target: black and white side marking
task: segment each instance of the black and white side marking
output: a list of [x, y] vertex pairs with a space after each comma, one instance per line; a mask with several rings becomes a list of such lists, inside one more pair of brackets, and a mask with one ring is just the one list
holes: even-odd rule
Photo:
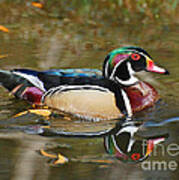
[[128, 116], [129, 118], [133, 116], [131, 115], [133, 115], [130, 101], [126, 93], [122, 88], [121, 91], [125, 105], [126, 110], [127, 114], [127, 118]]
[[74, 90], [94, 90], [102, 92], [112, 92], [106, 88], [100, 87], [101, 86], [82, 85], [63, 85], [61, 86], [57, 86], [59, 87], [52, 88], [45, 93], [42, 98], [42, 104], [44, 101], [45, 97], [49, 96], [47, 97], [49, 97], [55, 94], [56, 93], [60, 93], [69, 91]]

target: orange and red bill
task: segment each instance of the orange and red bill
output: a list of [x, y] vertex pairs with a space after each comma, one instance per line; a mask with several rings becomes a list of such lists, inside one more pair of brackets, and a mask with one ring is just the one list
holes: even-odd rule
[[168, 70], [167, 70], [156, 65], [155, 65], [153, 61], [149, 59], [147, 59], [146, 63], [147, 61], [146, 71], [158, 73], [163, 74], [169, 74]]

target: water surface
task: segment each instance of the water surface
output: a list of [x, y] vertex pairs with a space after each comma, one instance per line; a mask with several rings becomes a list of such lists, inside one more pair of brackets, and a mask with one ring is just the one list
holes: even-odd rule
[[[0, 16], [0, 20], [10, 29], [9, 33], [0, 32], [0, 37], [1, 43], [0, 54], [8, 54], [8, 57], [0, 59], [0, 69], [24, 68], [28, 68], [44, 70], [51, 68], [96, 68], [101, 69], [105, 56], [111, 49], [126, 45], [135, 45], [140, 46], [148, 51], [156, 62], [169, 70], [171, 74], [167, 76], [149, 73], [141, 73], [140, 77], [154, 86], [158, 91], [162, 99], [153, 107], [136, 114], [135, 118], [145, 122], [149, 121], [157, 123], [170, 118], [179, 116], [179, 89], [178, 62], [177, 57], [179, 56], [178, 47], [178, 24], [167, 24], [153, 23], [149, 24], [137, 23], [120, 24], [118, 21], [116, 24], [104, 23], [89, 23], [79, 25], [79, 22], [75, 22], [69, 19], [64, 19], [52, 18], [41, 15], [36, 11], [27, 11], [28, 17], [24, 13], [22, 17], [19, 17], [14, 8], [14, 16], [9, 16], [5, 13], [6, 21]], [[103, 179], [144, 179], [148, 180], [152, 179], [178, 179], [177, 170], [173, 171], [168, 168], [165, 170], [142, 170], [141, 163], [135, 164], [127, 164], [117, 161], [109, 165], [94, 163], [70, 162], [66, 164], [58, 166], [51, 166], [46, 158], [42, 157], [38, 152], [41, 148], [52, 148], [54, 153], [60, 152], [64, 155], [70, 158], [81, 156], [88, 159], [95, 156], [100, 157], [106, 155], [103, 144], [103, 138], [92, 138], [88, 139], [80, 138], [54, 138], [44, 137], [37, 135], [31, 135], [18, 131], [9, 130], [2, 126], [0, 133], [0, 179]], [[26, 103], [15, 99], [13, 96], [9, 96], [6, 90], [0, 87], [0, 121], [4, 122], [17, 113], [26, 110], [31, 106]], [[83, 131], [93, 129], [103, 129], [111, 126], [115, 122], [99, 122], [95, 123], [84, 122], [80, 123], [80, 119], [73, 122], [62, 119], [58, 121], [54, 119], [54, 126], [58, 126], [67, 130], [77, 131], [83, 129]], [[148, 131], [146, 134], [151, 136], [163, 132], [169, 133], [169, 138], [165, 141], [164, 146], [165, 150], [172, 143], [178, 144], [178, 121], [173, 123], [169, 123], [163, 127]], [[157, 155], [148, 158], [148, 162], [159, 161], [164, 161], [168, 163], [174, 160], [178, 163], [178, 156], [170, 156], [166, 151], [163, 155], [160, 148], [157, 148]]]

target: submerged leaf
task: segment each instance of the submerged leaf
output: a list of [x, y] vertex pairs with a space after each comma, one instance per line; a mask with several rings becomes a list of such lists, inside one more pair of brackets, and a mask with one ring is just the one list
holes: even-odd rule
[[58, 158], [54, 163], [55, 165], [60, 164], [64, 164], [68, 162], [69, 161], [68, 158], [67, 158], [59, 153], [58, 154]]

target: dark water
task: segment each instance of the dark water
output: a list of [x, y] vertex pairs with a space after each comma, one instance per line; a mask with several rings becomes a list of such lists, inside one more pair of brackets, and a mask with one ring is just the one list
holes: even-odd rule
[[[36, 12], [32, 12], [32, 15], [26, 16], [19, 18], [14, 10], [15, 18], [6, 15], [6, 24], [10, 31], [9, 33], [0, 32], [0, 54], [8, 54], [8, 57], [0, 59], [0, 69], [24, 68], [23, 67], [43, 70], [51, 68], [80, 68], [84, 67], [101, 69], [104, 57], [110, 49], [126, 45], [135, 45], [140, 46], [148, 51], [156, 62], [169, 70], [171, 74], [169, 76], [147, 73], [142, 73], [138, 76], [152, 84], [159, 92], [161, 99], [155, 106], [135, 115], [135, 118], [146, 122], [159, 123], [167, 119], [179, 116], [179, 74], [177, 57], [179, 56], [178, 47], [178, 25], [176, 24], [134, 24], [132, 23], [123, 25], [119, 23], [113, 24], [99, 24], [90, 23], [80, 26], [78, 22], [74, 22], [68, 19], [59, 20], [47, 17], [41, 16]], [[2, 125], [0, 132], [0, 179], [86, 179], [104, 179], [108, 180], [119, 179], [132, 179], [159, 180], [178, 179], [178, 168], [172, 171], [167, 165], [167, 169], [147, 169], [142, 168], [142, 163], [130, 164], [114, 160], [113, 164], [104, 164], [86, 161], [94, 157], [100, 158], [106, 155], [103, 143], [103, 138], [54, 138], [44, 137], [37, 135], [31, 135], [18, 131], [13, 131]], [[178, 166], [178, 148], [175, 152], [175, 156], [171, 156], [166, 150], [171, 144], [175, 144], [175, 147], [179, 147], [178, 130], [178, 119], [172, 123], [160, 124], [160, 127], [150, 127], [148, 131], [141, 132], [149, 136], [157, 135], [164, 132], [169, 134], [169, 138], [163, 143], [163, 149], [158, 148], [156, 153], [146, 160], [150, 163], [160, 161], [164, 161], [168, 165], [171, 161], [175, 161]], [[29, 105], [8, 95], [7, 91], [0, 87], [0, 121], [3, 123], [17, 113], [29, 109]], [[81, 130], [85, 131], [103, 129], [111, 126], [114, 122], [106, 122], [90, 123], [77, 121], [73, 122], [62, 119], [59, 121], [54, 119], [54, 126], [60, 127], [69, 130], [77, 131]], [[51, 149], [51, 152], [55, 153], [59, 152], [71, 159], [81, 157], [85, 161], [77, 162], [71, 161], [67, 164], [55, 166], [50, 163], [48, 158], [41, 156], [38, 152], [41, 148]], [[5, 20], [1, 17], [0, 19], [5, 23]], [[15, 125], [22, 123], [16, 122]]]

